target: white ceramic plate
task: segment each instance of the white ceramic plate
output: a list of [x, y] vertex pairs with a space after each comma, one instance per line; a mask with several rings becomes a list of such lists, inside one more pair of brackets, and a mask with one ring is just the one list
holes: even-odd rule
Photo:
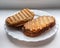
[[[32, 42], [42, 41], [47, 39], [51, 37], [56, 33], [58, 29], [58, 25], [56, 24], [53, 28], [45, 32], [44, 33], [37, 37], [32, 37], [34, 38], [26, 36], [25, 36], [22, 31], [17, 30], [10, 28], [9, 29], [6, 25], [5, 27], [5, 30], [8, 34], [10, 36], [13, 38], [17, 39], [21, 41]], [[32, 10], [35, 14], [40, 16], [45, 15], [50, 15], [50, 14], [44, 11], [38, 10]], [[35, 16], [36, 19], [38, 16]]]

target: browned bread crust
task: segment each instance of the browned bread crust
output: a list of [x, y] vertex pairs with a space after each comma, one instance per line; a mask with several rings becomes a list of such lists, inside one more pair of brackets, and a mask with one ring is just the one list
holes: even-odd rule
[[33, 19], [34, 15], [34, 13], [30, 11], [31, 10], [27, 8], [25, 9], [24, 9], [15, 14], [11, 16], [6, 19], [6, 24], [10, 26], [18, 27], [21, 26], [28, 21]]
[[25, 35], [32, 37], [38, 36], [42, 33], [49, 29], [50, 28], [52, 28], [55, 24], [55, 18], [52, 16], [41, 16], [36, 19], [33, 19], [33, 20], [26, 23], [24, 25], [22, 29], [23, 30]]

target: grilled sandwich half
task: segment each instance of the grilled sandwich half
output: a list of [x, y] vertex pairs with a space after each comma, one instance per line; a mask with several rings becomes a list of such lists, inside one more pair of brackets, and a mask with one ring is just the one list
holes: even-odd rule
[[55, 24], [55, 18], [52, 16], [41, 16], [36, 19], [33, 19], [33, 20], [26, 23], [24, 25], [22, 29], [24, 32], [23, 33], [28, 36], [33, 37], [39, 36], [40, 34], [44, 32], [50, 28], [52, 28]]
[[6, 19], [6, 24], [10, 26], [18, 27], [24, 25], [24, 23], [26, 23], [28, 21], [33, 19], [34, 15], [34, 14], [30, 9], [26, 8], [27, 9], [24, 9], [15, 14], [11, 16]]

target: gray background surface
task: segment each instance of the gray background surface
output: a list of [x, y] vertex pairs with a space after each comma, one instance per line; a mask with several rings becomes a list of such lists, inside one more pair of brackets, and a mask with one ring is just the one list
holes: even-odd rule
[[32, 8], [40, 8], [38, 9], [43, 8], [60, 8], [60, 0], [0, 0], [0, 8], [27, 8], [25, 7]]

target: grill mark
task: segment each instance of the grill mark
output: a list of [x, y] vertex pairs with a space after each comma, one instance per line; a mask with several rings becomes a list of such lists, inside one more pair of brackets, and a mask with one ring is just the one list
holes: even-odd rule
[[13, 25], [15, 22], [14, 16], [9, 17], [11, 18], [12, 22]]
[[14, 22], [14, 17], [13, 16], [9, 17], [11, 18], [12, 22]]
[[8, 16], [7, 22], [11, 24], [12, 22], [11, 18], [9, 17]]
[[40, 27], [39, 25], [40, 29], [42, 29], [42, 27], [39, 20]]
[[12, 16], [13, 18], [13, 22], [16, 22], [16, 20], [14, 16]]
[[[43, 19], [45, 23], [46, 24], [46, 18], [44, 16]], [[48, 25], [46, 25], [46, 26], [47, 26]]]
[[27, 19], [28, 17], [28, 16], [24, 10], [22, 10], [22, 12]]
[[40, 16], [39, 20], [40, 18], [40, 24], [42, 28], [42, 20]]
[[25, 10], [24, 8], [24, 12], [25, 12], [28, 17], [29, 15]]
[[26, 19], [22, 12], [22, 10], [20, 14], [22, 15], [20, 16], [24, 18], [22, 19]]
[[[32, 30], [32, 26], [33, 28], [32, 23], [28, 23], [31, 24], [29, 26], [30, 30]], [[32, 21], [31, 20], [31, 22], [32, 22]]]
[[25, 13], [30, 20], [31, 16], [24, 10]]
[[54, 22], [53, 18], [50, 17], [49, 19], [50, 23]]
[[32, 16], [25, 8], [24, 10], [27, 14], [27, 15], [31, 17]]
[[27, 30], [28, 29], [32, 26], [28, 24], [31, 24], [32, 23], [28, 22], [26, 23], [25, 23], [24, 27], [25, 25]]
[[21, 10], [19, 14], [22, 19], [24, 19], [23, 14], [22, 15]]
[[17, 14], [14, 15], [16, 16], [14, 16], [17, 22], [18, 21], [20, 20], [17, 18]]
[[32, 16], [34, 16], [33, 12], [31, 12], [27, 7], [27, 11], [30, 13], [31, 13]]
[[32, 20], [34, 27], [35, 28], [36, 28], [35, 23], [35, 19], [33, 22]]
[[[34, 28], [36, 31], [38, 28], [41, 29], [43, 28], [41, 22], [40, 23], [39, 19], [35, 19], [35, 20], [30, 23], [33, 23], [34, 21], [34, 26], [32, 25], [31, 24], [32, 28]], [[37, 25], [35, 25], [35, 24], [36, 24]]]
[[27, 19], [27, 16], [25, 16], [24, 11], [23, 9], [21, 12], [22, 13], [24, 18]]
[[25, 8], [24, 11], [28, 18], [29, 17], [31, 16], [26, 12]]
[[32, 20], [31, 24], [32, 22], [30, 29], [33, 30], [34, 29], [33, 25], [34, 27], [34, 22]]
[[47, 26], [45, 20], [43, 16], [43, 20], [46, 27]]
[[20, 14], [20, 13], [19, 11], [18, 15], [21, 21], [22, 19], [23, 21], [23, 19]]
[[42, 23], [42, 19], [43, 21], [42, 17], [38, 18], [40, 19], [40, 24], [42, 30], [44, 27]]
[[46, 25], [48, 25], [48, 19], [49, 18], [45, 17], [44, 18]]
[[44, 27], [43, 23], [44, 24], [43, 22], [43, 18], [41, 16], [41, 22], [42, 28]]
[[51, 20], [49, 16], [48, 19], [51, 24], [51, 21], [49, 20]]
[[55, 20], [53, 16], [51, 16], [52, 22], [56, 21]]
[[46, 17], [48, 22], [49, 23], [50, 23], [48, 17]]
[[16, 14], [16, 17], [20, 20], [19, 16], [20, 15]]
[[12, 20], [9, 16], [8, 18], [12, 23]]
[[38, 26], [38, 19], [37, 18], [35, 23], [36, 25], [36, 29]]

